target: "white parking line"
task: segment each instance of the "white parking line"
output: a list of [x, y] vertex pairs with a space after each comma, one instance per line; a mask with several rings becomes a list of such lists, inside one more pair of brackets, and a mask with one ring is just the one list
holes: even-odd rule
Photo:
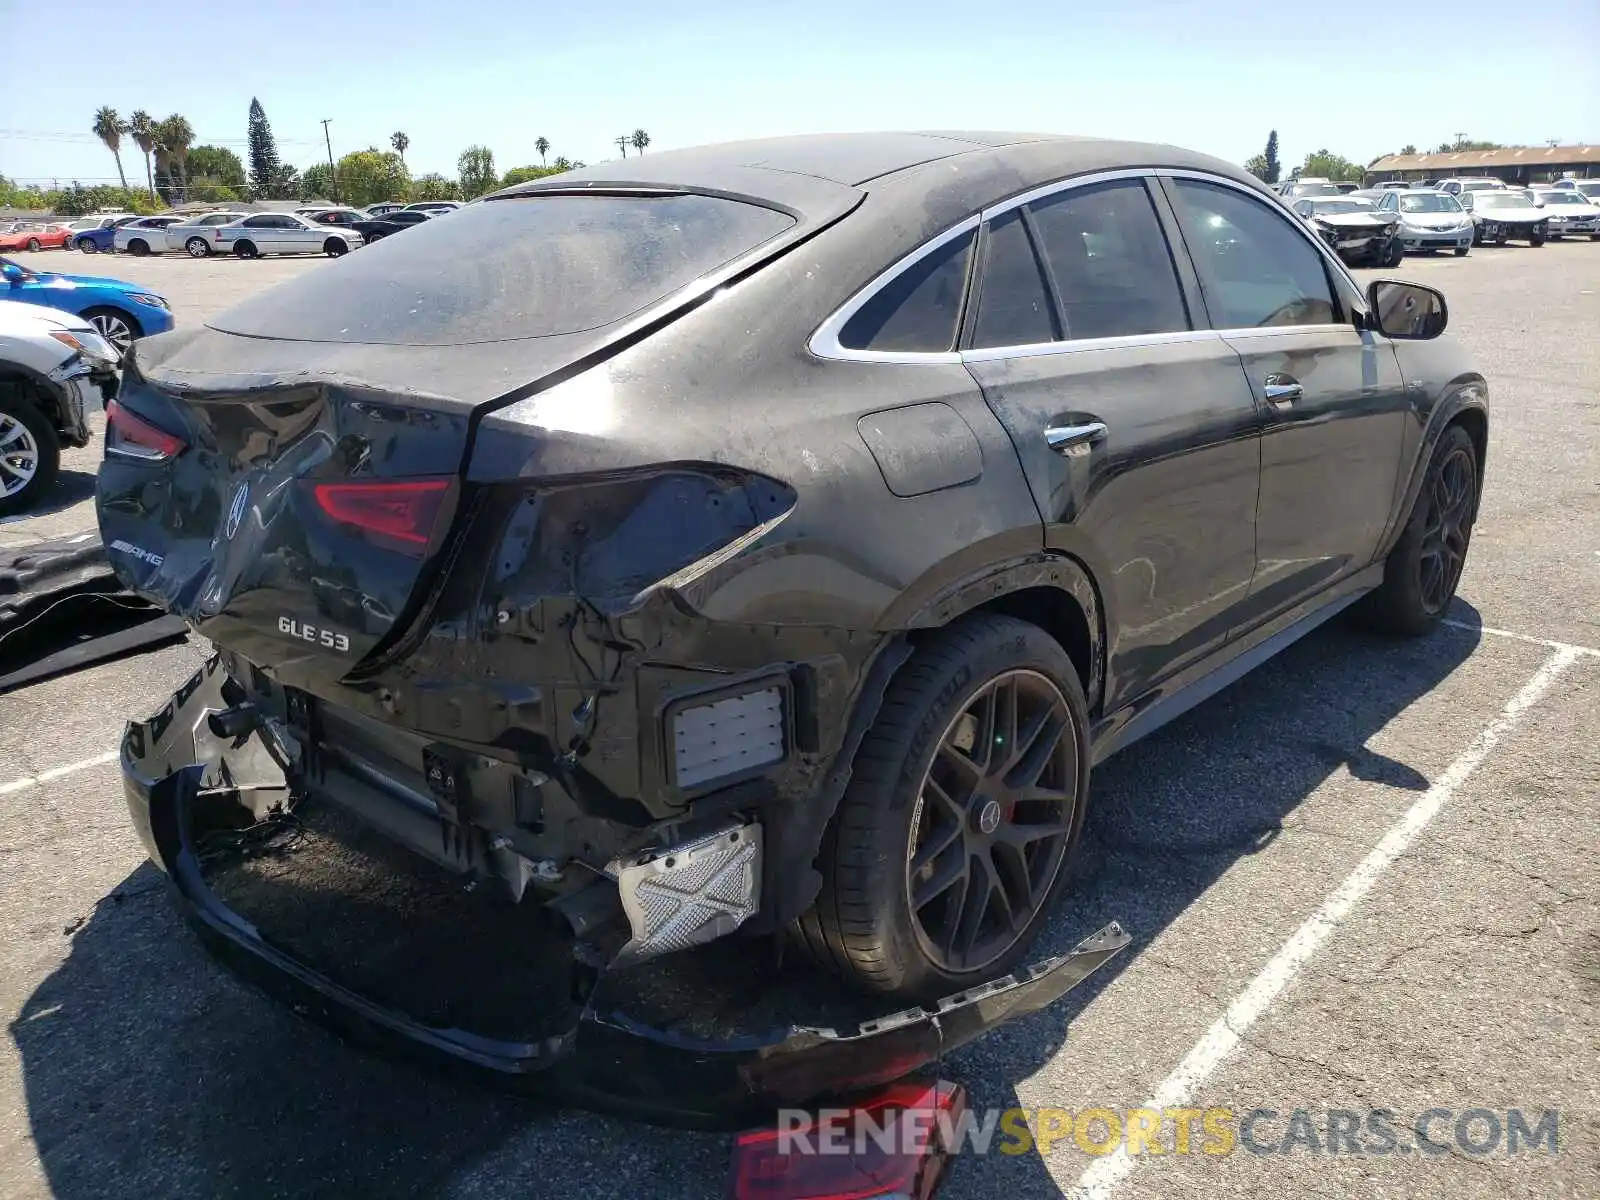
[[[1302, 924], [1142, 1106], [1159, 1112], [1190, 1104], [1197, 1089], [1236, 1048], [1249, 1028], [1266, 1012], [1379, 879], [1410, 846], [1464, 782], [1571, 664], [1584, 655], [1579, 647], [1557, 647], [1531, 679], [1415, 803], [1307, 920]], [[1072, 1195], [1087, 1200], [1105, 1200], [1136, 1168], [1140, 1160], [1121, 1147], [1084, 1170]]]
[[1600, 657], [1600, 648], [1595, 648], [1539, 638], [1510, 631], [1449, 619], [1442, 619], [1441, 624], [1457, 629], [1513, 640], [1554, 650], [1570, 650], [1580, 655]]
[[119, 756], [119, 751], [111, 751], [92, 758], [50, 769], [36, 775], [15, 780], [0, 785], [0, 795], [5, 795], [38, 785], [97, 766], [116, 761]]

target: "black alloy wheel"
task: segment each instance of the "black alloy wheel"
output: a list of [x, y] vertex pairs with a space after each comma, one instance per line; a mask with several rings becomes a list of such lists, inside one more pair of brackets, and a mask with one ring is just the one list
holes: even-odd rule
[[1051, 680], [1032, 670], [1013, 670], [991, 679], [964, 707], [940, 740], [915, 802], [906, 871], [907, 898], [921, 949], [940, 970], [955, 975], [979, 972], [1000, 960], [1020, 939], [1050, 891], [1063, 861], [1078, 802], [1076, 747], [1071, 736], [1074, 719], [1065, 696]]
[[1454, 446], [1436, 466], [1428, 485], [1428, 515], [1424, 523], [1420, 551], [1422, 606], [1430, 616], [1442, 615], [1459, 583], [1471, 534], [1476, 487], [1476, 464], [1472, 447]]

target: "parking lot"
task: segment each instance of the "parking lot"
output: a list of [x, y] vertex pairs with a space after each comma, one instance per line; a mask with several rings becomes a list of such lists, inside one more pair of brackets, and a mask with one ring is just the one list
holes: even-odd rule
[[[1329, 1196], [1572, 1197], [1600, 1195], [1600, 361], [1600, 244], [1585, 241], [1410, 259], [1392, 272], [1445, 290], [1452, 328], [1489, 378], [1492, 419], [1484, 505], [1451, 623], [1425, 642], [1385, 642], [1335, 622], [1097, 772], [1082, 869], [1039, 953], [1060, 953], [1111, 919], [1134, 934], [1133, 947], [1051, 1011], [1010, 1024], [947, 1061], [977, 1110], [1023, 1108], [1061, 1135], [1046, 1152], [1003, 1139], [956, 1162], [942, 1196]], [[500, 1096], [353, 1050], [228, 976], [188, 935], [127, 825], [113, 749], [124, 718], [153, 710], [200, 660], [199, 649], [181, 645], [0, 695], [0, 1016], [0, 1196], [599, 1196], [704, 1197], [724, 1194], [728, 1138], [647, 1128]], [[257, 289], [326, 261], [100, 257], [18, 254], [27, 267], [127, 277], [169, 297], [181, 327], [194, 325]], [[1186, 1153], [1096, 1154], [1101, 1135], [1075, 1137], [1072, 1115], [1102, 1108], [1114, 1121], [1139, 1108], [1248, 1112], [1271, 1110], [1223, 1154], [1196, 1135]], [[0, 549], [91, 526], [96, 447], [66, 455], [56, 495], [39, 512], [0, 523]], [[1513, 1110], [1531, 1126], [1557, 1112], [1557, 1150], [1488, 1141], [1489, 1118], [1509, 1132]], [[1365, 1134], [1371, 1110], [1390, 1110], [1398, 1137], [1386, 1153]], [[1329, 1109], [1360, 1115], [1362, 1139], [1330, 1137]], [[1435, 1145], [1418, 1144], [1412, 1128], [1432, 1109]]]

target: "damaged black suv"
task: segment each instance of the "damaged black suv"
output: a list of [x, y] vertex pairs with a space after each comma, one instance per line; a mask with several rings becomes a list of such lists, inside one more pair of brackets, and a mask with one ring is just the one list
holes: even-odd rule
[[[172, 871], [207, 796], [231, 790], [259, 821], [301, 804], [325, 804], [503, 900], [559, 917], [608, 970], [735, 933], [783, 933], [864, 990], [917, 1001], [996, 980], [1016, 965], [1068, 877], [1093, 764], [1196, 703], [1358, 599], [1388, 629], [1425, 633], [1451, 601], [1476, 513], [1487, 437], [1485, 381], [1447, 339], [1439, 293], [1385, 280], [1364, 291], [1281, 201], [1231, 165], [1169, 147], [1027, 134], [879, 134], [788, 138], [657, 154], [516, 186], [260, 294], [200, 327], [137, 344], [109, 420], [98, 515], [120, 577], [214, 642], [218, 658], [155, 719], [130, 726], [123, 753], [131, 805], [153, 855]], [[185, 806], [152, 804], [173, 780], [187, 781]]]

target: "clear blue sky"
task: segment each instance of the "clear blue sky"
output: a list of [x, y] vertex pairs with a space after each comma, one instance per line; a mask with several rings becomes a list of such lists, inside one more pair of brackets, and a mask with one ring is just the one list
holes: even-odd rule
[[[1509, 143], [1600, 141], [1600, 4], [1595, 0], [1543, 0], [1520, 9], [1501, 0], [1407, 3], [1127, 0], [972, 2], [936, 0], [699, 0], [530, 3], [526, 0], [396, 0], [355, 8], [338, 0], [292, 0], [193, 7], [85, 0], [10, 22], [50, 29], [48, 37], [16, 40], [0, 76], [0, 173], [27, 182], [115, 180], [113, 159], [88, 133], [97, 106], [187, 115], [200, 137], [243, 152], [248, 102], [260, 97], [286, 159], [302, 168], [325, 156], [320, 118], [331, 117], [335, 156], [408, 132], [412, 171], [454, 173], [458, 152], [477, 141], [493, 149], [498, 170], [538, 160], [532, 143], [544, 134], [557, 154], [593, 162], [616, 156], [615, 135], [644, 126], [655, 149], [787, 132], [889, 128], [1012, 128], [1169, 141], [1243, 162], [1278, 128], [1285, 168], [1322, 146], [1362, 162], [1410, 142], [1426, 149], [1457, 134]], [[131, 178], [144, 172], [132, 147], [123, 157]]]

